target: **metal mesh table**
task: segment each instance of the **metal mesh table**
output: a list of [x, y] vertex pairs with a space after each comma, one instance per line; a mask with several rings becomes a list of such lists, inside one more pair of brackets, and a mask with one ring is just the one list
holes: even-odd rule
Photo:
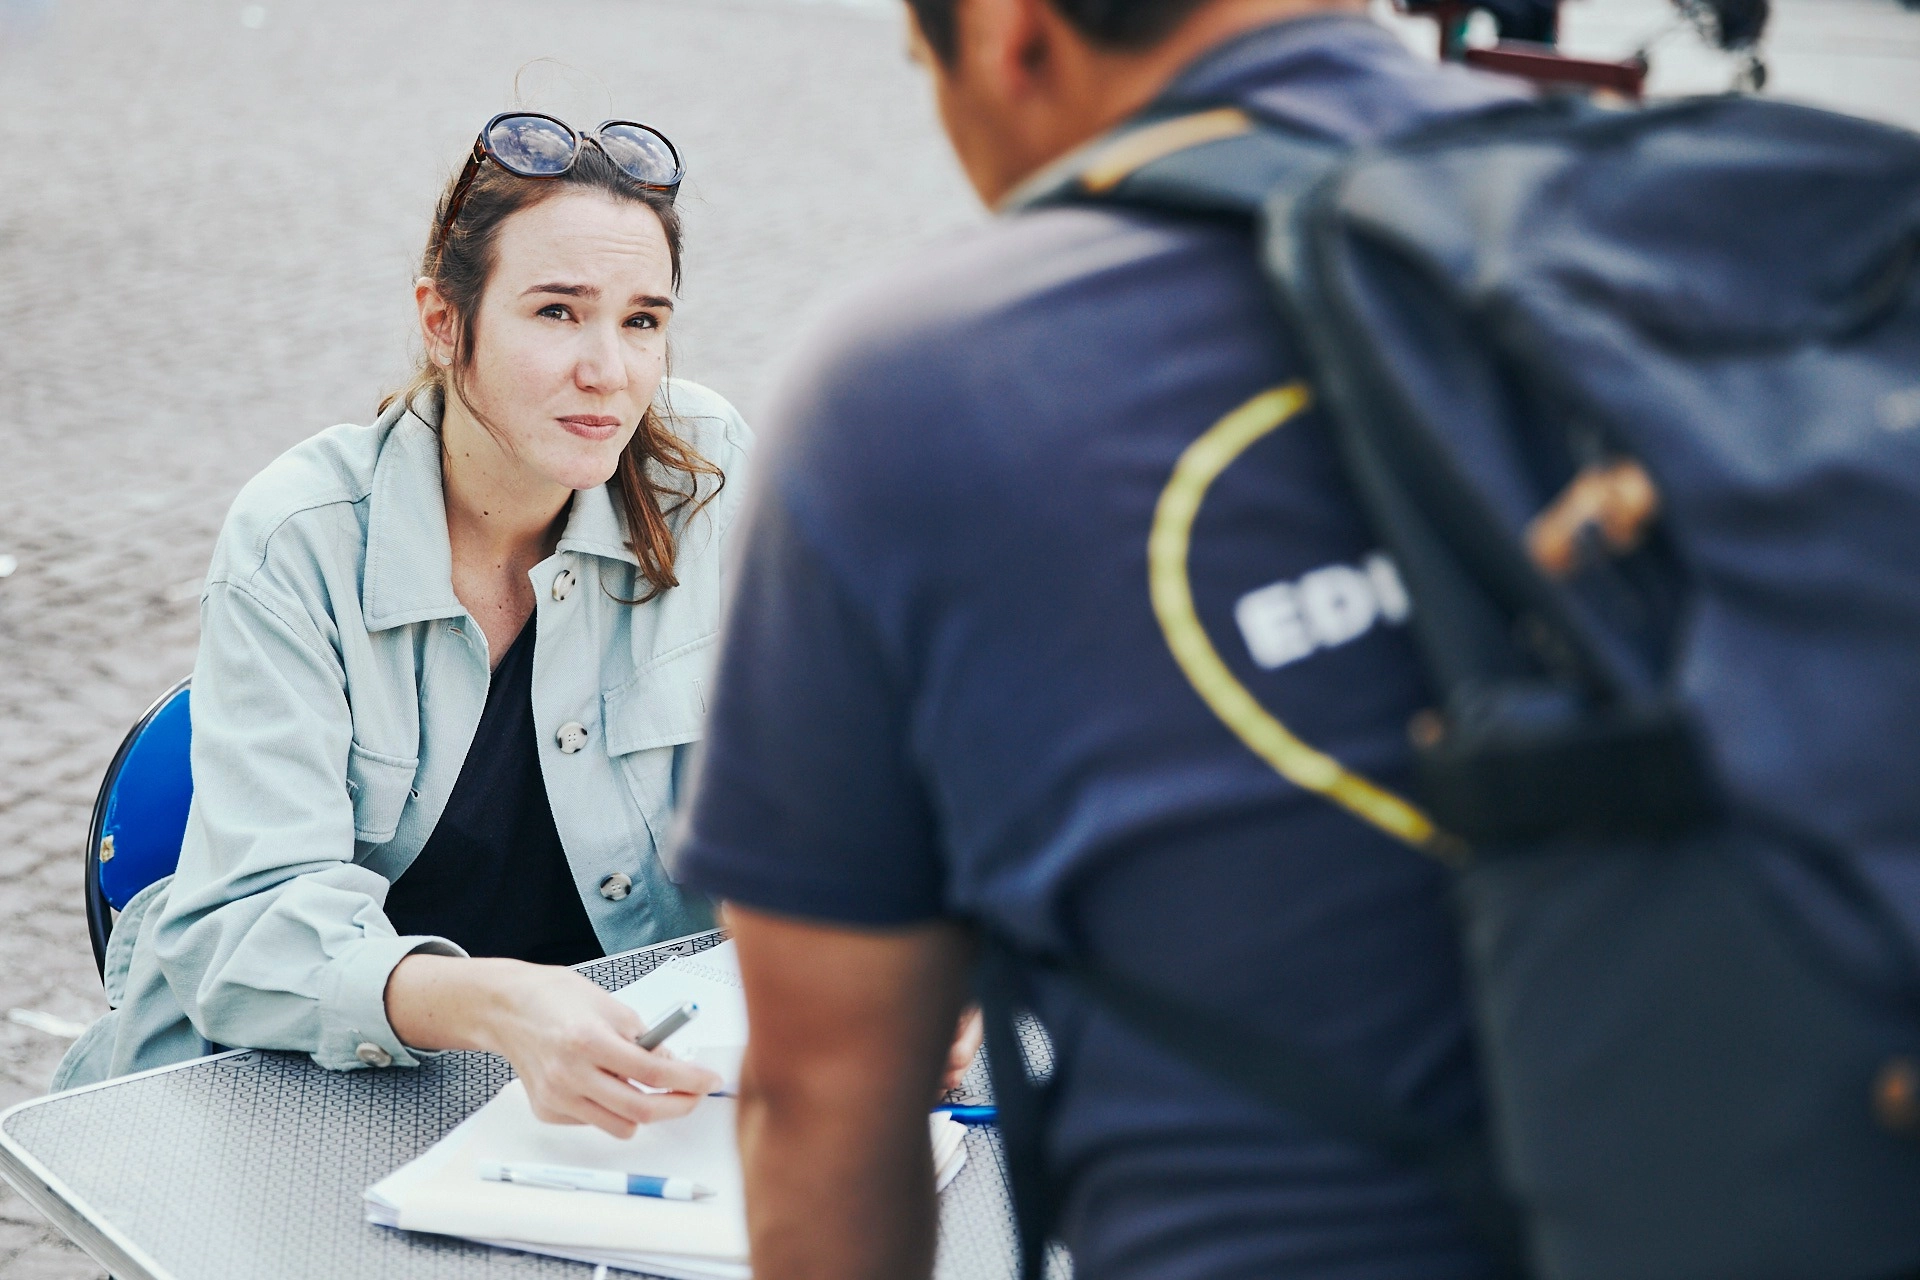
[[[0, 1115], [0, 1174], [120, 1280], [223, 1280], [262, 1275], [284, 1280], [351, 1280], [404, 1275], [411, 1280], [516, 1280], [529, 1277], [590, 1277], [588, 1265], [377, 1227], [364, 1221], [363, 1190], [421, 1153], [493, 1096], [513, 1075], [504, 1060], [478, 1052], [447, 1053], [414, 1070], [331, 1072], [299, 1054], [238, 1050], [219, 1056], [21, 1104]], [[968, 1132], [968, 1165], [942, 1196], [937, 1276], [942, 1280], [1006, 1280], [1015, 1273], [1012, 1215], [998, 1134], [977, 1127]], [[705, 950], [723, 939], [716, 932], [608, 958], [581, 969], [608, 990], [623, 987], [669, 959]], [[988, 1081], [984, 1061], [976, 1063], [962, 1093], [984, 1098]]]

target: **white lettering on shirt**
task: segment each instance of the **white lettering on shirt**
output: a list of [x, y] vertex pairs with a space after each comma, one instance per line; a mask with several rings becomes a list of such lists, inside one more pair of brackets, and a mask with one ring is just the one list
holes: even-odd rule
[[1235, 604], [1234, 616], [1253, 660], [1263, 668], [1274, 669], [1299, 660], [1315, 652], [1349, 643], [1367, 633], [1378, 621], [1397, 626], [1407, 621], [1412, 604], [1391, 558], [1375, 552], [1361, 566], [1333, 565], [1312, 571], [1294, 582], [1277, 582], [1248, 593]]

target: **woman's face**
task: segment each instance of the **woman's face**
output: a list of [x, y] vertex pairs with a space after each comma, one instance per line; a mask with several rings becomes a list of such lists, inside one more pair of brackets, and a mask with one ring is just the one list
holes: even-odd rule
[[607, 483], [664, 377], [673, 280], [668, 241], [658, 216], [647, 206], [591, 191], [565, 191], [510, 216], [498, 229], [494, 268], [474, 319], [473, 363], [463, 382], [468, 400], [497, 435], [501, 449], [531, 476], [579, 491]]

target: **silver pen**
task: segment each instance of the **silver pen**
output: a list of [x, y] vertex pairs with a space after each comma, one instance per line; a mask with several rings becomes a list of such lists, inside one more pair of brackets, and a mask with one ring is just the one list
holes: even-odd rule
[[666, 1040], [684, 1027], [696, 1017], [699, 1011], [696, 1003], [689, 1001], [679, 1005], [656, 1021], [636, 1042], [642, 1049], [651, 1051], [660, 1047]]

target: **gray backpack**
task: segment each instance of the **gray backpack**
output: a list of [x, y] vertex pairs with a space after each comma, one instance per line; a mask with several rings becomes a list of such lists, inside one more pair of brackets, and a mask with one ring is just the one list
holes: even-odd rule
[[[1057, 968], [1143, 1033], [1274, 1104], [1434, 1172], [1511, 1272], [1562, 1280], [1871, 1280], [1920, 1272], [1920, 198], [1920, 137], [1889, 127], [1768, 101], [1723, 97], [1624, 113], [1566, 103], [1500, 108], [1357, 152], [1216, 103], [1163, 103], [1037, 181], [1024, 204], [1106, 201], [1199, 218], [1251, 219], [1276, 304], [1312, 354], [1309, 374], [1359, 499], [1407, 583], [1434, 704], [1414, 728], [1419, 789], [1397, 833], [1451, 863], [1491, 1115], [1489, 1134], [1435, 1132], [1325, 1068], [1307, 1051], [1250, 1034], [1072, 957], [1017, 956], [994, 942], [985, 972], [991, 1054], [1009, 1061], [1025, 969]], [[1658, 489], [1658, 524], [1630, 550], [1590, 537], [1575, 573], [1550, 580], [1524, 550], [1528, 524], [1579, 476], [1627, 458]], [[1033, 1140], [1045, 1098], [1012, 1070], [999, 1091], [1030, 1266], [1051, 1212]], [[1379, 816], [1303, 774], [1292, 779], [1371, 821]]]

